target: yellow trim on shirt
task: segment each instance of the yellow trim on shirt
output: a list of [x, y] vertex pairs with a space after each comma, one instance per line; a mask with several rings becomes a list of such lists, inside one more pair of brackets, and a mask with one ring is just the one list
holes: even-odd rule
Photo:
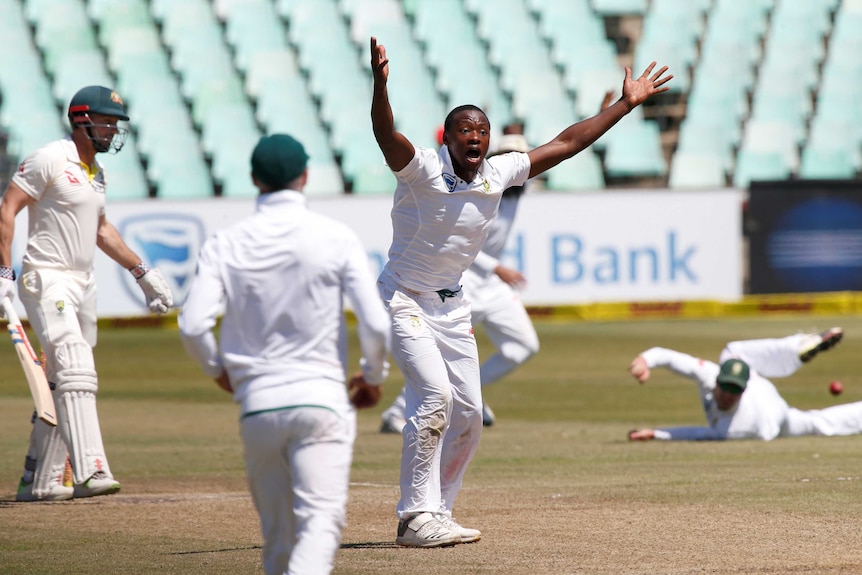
[[98, 166], [96, 165], [91, 166], [83, 162], [79, 162], [79, 164], [82, 168], [86, 174], [90, 183], [94, 179], [98, 172]]

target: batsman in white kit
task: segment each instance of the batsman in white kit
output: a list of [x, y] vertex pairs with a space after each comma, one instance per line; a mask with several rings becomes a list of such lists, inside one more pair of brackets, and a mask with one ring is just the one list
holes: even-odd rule
[[[17, 281], [18, 293], [46, 359], [45, 369], [56, 406], [58, 424], [55, 428], [34, 417], [29, 449], [16, 498], [20, 501], [56, 500], [112, 494], [121, 488], [111, 472], [105, 452], [96, 407], [98, 381], [92, 352], [97, 340], [96, 289], [93, 266], [96, 247], [132, 273], [143, 291], [149, 310], [164, 313], [172, 306], [172, 293], [158, 269], [150, 269], [126, 244], [115, 227], [106, 219], [105, 210], [107, 183], [105, 173], [95, 154], [120, 151], [128, 131], [116, 122], [129, 120], [123, 101], [115, 91], [101, 86], [88, 86], [75, 93], [67, 110], [72, 135], [42, 147], [24, 158], [0, 202], [0, 298], [15, 296], [15, 275], [12, 265], [11, 247], [16, 215], [27, 207], [29, 220], [28, 241]], [[65, 485], [63, 479], [67, 453], [72, 461], [73, 485]]]
[[813, 410], [801, 410], [789, 406], [769, 379], [790, 376], [817, 355], [835, 346], [843, 338], [843, 331], [836, 327], [820, 333], [791, 335], [786, 337], [734, 341], [727, 344], [720, 356], [720, 364], [658, 346], [645, 351], [632, 361], [629, 371], [641, 383], [648, 381], [652, 368], [663, 367], [696, 381], [708, 425], [636, 430], [629, 432], [629, 440], [721, 440], [750, 439], [771, 440], [779, 437], [852, 435], [862, 433], [862, 401]]
[[[259, 517], [264, 540], [263, 564], [266, 575], [324, 575], [331, 572], [345, 522], [350, 470], [356, 427], [356, 409], [375, 406], [388, 371], [389, 320], [377, 293], [367, 255], [356, 234], [345, 225], [309, 210], [302, 192], [308, 177], [305, 147], [286, 133], [262, 137], [252, 153], [252, 177], [260, 192], [255, 214], [211, 236], [201, 249], [197, 271], [178, 321], [186, 350], [223, 389], [230, 392], [241, 410], [240, 422], [249, 489]], [[356, 315], [362, 356], [361, 369], [345, 386], [347, 362], [346, 326], [343, 303], [346, 294]], [[218, 339], [213, 330], [220, 315], [222, 319]]]
[[373, 132], [386, 162], [397, 178], [392, 211], [393, 237], [388, 260], [378, 280], [379, 291], [389, 313], [392, 325], [392, 354], [405, 379], [405, 413], [400, 480], [401, 496], [395, 510], [399, 521], [395, 544], [411, 547], [439, 547], [479, 541], [481, 531], [462, 527], [451, 515], [467, 469], [477, 449], [482, 431], [482, 398], [478, 352], [473, 332], [470, 301], [461, 292], [462, 273], [471, 265], [484, 245], [504, 191], [540, 174], [588, 147], [635, 107], [654, 94], [666, 91], [666, 66], [653, 73], [655, 62], [636, 80], [627, 68], [620, 100], [593, 117], [567, 127], [553, 140], [527, 153], [513, 152], [488, 158], [491, 125], [485, 112], [473, 105], [456, 106], [444, 121], [443, 146], [438, 149], [415, 148], [405, 135], [396, 130], [387, 90], [389, 63], [385, 48], [372, 36], [370, 48], [374, 82], [371, 109]]

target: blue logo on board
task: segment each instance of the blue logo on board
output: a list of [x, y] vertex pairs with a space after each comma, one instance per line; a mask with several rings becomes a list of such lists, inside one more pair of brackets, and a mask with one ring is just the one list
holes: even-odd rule
[[[205, 227], [199, 218], [184, 214], [153, 213], [124, 219], [118, 228], [126, 243], [151, 267], [159, 269], [171, 288], [174, 298], [174, 305], [178, 307], [185, 301], [191, 280], [194, 275], [198, 253], [206, 237]], [[126, 270], [120, 269], [124, 285], [129, 293], [145, 307], [143, 293], [130, 273]]]

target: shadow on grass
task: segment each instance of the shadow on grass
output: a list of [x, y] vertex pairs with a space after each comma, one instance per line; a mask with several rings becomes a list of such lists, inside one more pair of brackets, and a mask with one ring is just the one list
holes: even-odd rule
[[220, 553], [236, 551], [240, 551], [262, 549], [262, 546], [258, 545], [251, 546], [248, 546], [229, 548], [188, 551], [183, 551], [164, 553], [164, 555], [174, 555], [178, 556], [185, 555], [193, 555], [209, 553]]
[[341, 549], [373, 549], [404, 548], [391, 541], [387, 541], [385, 542], [371, 542], [349, 543], [342, 543], [340, 546]]

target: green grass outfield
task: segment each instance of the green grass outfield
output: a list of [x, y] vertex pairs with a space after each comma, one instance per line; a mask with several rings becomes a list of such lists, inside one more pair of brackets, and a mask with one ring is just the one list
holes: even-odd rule
[[[780, 439], [772, 442], [628, 443], [625, 432], [639, 426], [703, 423], [695, 384], [659, 369], [643, 387], [626, 374], [629, 361], [644, 349], [658, 344], [715, 360], [728, 340], [777, 336], [839, 325], [845, 328], [845, 340], [790, 378], [775, 381], [790, 405], [809, 409], [862, 399], [862, 314], [816, 313], [612, 321], [573, 321], [560, 313], [535, 320], [543, 348], [532, 361], [485, 392], [499, 423], [487, 429], [456, 506], [456, 519], [485, 533], [480, 543], [431, 551], [394, 547], [400, 437], [378, 434], [379, 414], [401, 387], [397, 369], [387, 382], [381, 406], [360, 414], [349, 507], [349, 522], [336, 562], [335, 574], [421, 573], [608, 574], [862, 573], [862, 437]], [[31, 402], [10, 343], [0, 348], [0, 574], [261, 574], [257, 519], [246, 491], [235, 405], [186, 357], [175, 329], [118, 327], [102, 326], [96, 357], [100, 380], [99, 408], [110, 465], [124, 488], [115, 496], [50, 504], [18, 504], [12, 500], [27, 446]], [[836, 399], [827, 390], [831, 380], [843, 380], [846, 392]], [[481, 354], [491, 351], [486, 338], [478, 331]], [[357, 355], [352, 332], [351, 355]]]

